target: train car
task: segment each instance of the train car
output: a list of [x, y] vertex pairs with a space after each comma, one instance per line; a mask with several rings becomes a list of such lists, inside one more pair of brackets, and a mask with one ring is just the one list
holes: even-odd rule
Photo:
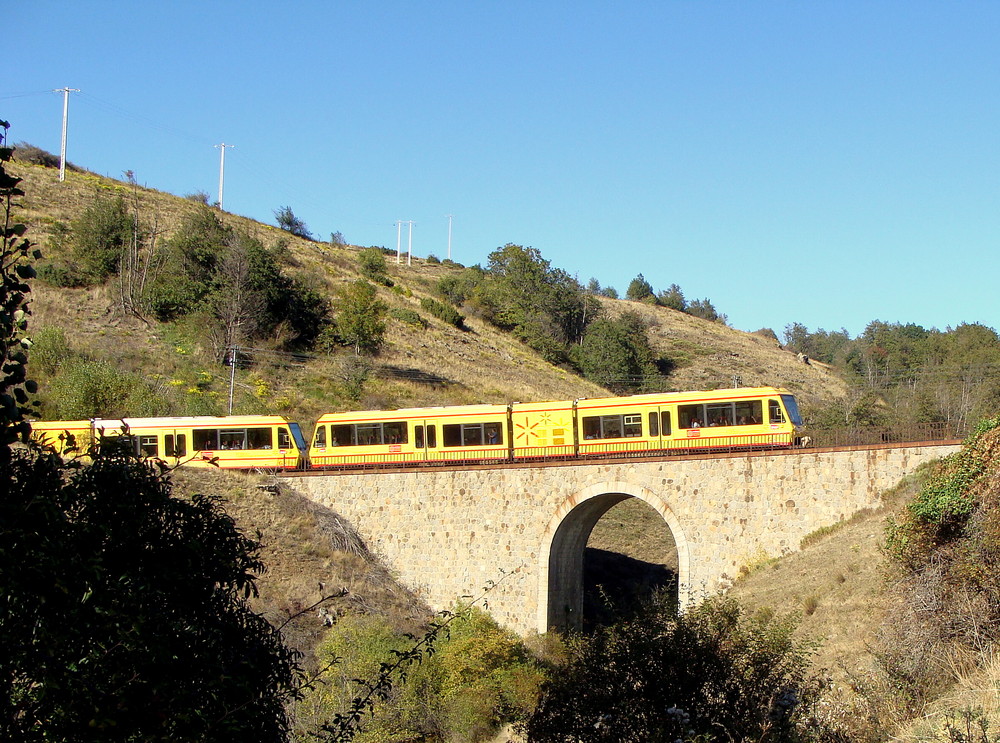
[[69, 431], [76, 440], [76, 449], [82, 453], [100, 438], [127, 438], [140, 456], [160, 459], [170, 466], [178, 465], [238, 469], [284, 470], [299, 469], [305, 467], [306, 445], [298, 424], [279, 416], [197, 416], [191, 417], [128, 418], [122, 419], [95, 419], [88, 421], [45, 421], [32, 423], [33, 437], [54, 446], [61, 454], [66, 446], [59, 441], [63, 431]]
[[510, 435], [508, 405], [471, 405], [463, 406], [405, 409], [389, 411], [348, 412], [323, 415], [317, 422], [309, 452], [311, 468], [332, 468], [476, 461], [504, 461], [510, 459]]
[[512, 432], [512, 458], [519, 460], [572, 457], [578, 454], [575, 433], [575, 403], [571, 401], [537, 403], [515, 403], [510, 406], [510, 425]]
[[90, 420], [78, 420], [74, 421], [31, 421], [31, 438], [44, 446], [51, 447], [57, 454], [83, 453], [88, 449], [93, 441], [93, 429]]
[[576, 430], [580, 456], [617, 456], [650, 452], [789, 447], [796, 443], [802, 423], [794, 396], [784, 390], [771, 387], [760, 387], [695, 392], [659, 393], [626, 397], [578, 400], [576, 404]]

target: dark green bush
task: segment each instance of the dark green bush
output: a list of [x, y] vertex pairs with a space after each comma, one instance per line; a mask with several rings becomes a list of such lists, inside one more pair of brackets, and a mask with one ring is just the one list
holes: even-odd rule
[[404, 323], [426, 329], [429, 325], [427, 321], [415, 311], [404, 308], [393, 308], [390, 312], [390, 316]]
[[554, 672], [537, 709], [526, 726], [527, 738], [535, 743], [618, 743], [622, 741], [671, 741], [675, 740], [789, 742], [837, 739], [812, 716], [822, 684], [807, 671], [812, 647], [794, 640], [794, 621], [768, 613], [749, 613], [731, 599], [712, 598], [678, 617], [668, 602], [652, 604], [636, 618], [597, 630], [593, 636], [576, 640], [568, 665]]
[[98, 283], [117, 273], [124, 249], [132, 238], [134, 220], [123, 197], [119, 195], [112, 197], [98, 192], [91, 203], [72, 224], [74, 256], [82, 267], [83, 275], [89, 282]]
[[362, 250], [358, 254], [358, 263], [363, 276], [379, 284], [390, 287], [394, 284], [387, 274], [387, 266], [384, 254], [379, 248], [367, 248]]
[[436, 317], [453, 326], [459, 329], [465, 329], [464, 318], [453, 306], [443, 303], [428, 297], [421, 298], [421, 307]]

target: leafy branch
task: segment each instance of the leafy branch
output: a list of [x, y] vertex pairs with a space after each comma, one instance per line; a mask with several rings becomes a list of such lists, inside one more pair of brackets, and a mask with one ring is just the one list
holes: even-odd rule
[[[401, 651], [392, 651], [395, 656], [395, 661], [381, 663], [373, 680], [354, 679], [366, 691], [353, 699], [348, 712], [336, 714], [332, 720], [320, 726], [319, 731], [309, 733], [314, 737], [327, 743], [350, 743], [359, 731], [363, 719], [372, 713], [376, 704], [387, 699], [397, 683], [405, 681], [410, 668], [421, 663], [425, 657], [433, 655], [439, 640], [448, 637], [451, 625], [458, 619], [467, 619], [476, 603], [488, 608], [488, 595], [513, 574], [520, 572], [520, 568], [509, 573], [501, 569], [501, 578], [496, 581], [490, 580], [480, 593], [455, 611], [443, 610], [437, 613], [437, 618], [424, 634], [411, 648]], [[335, 664], [340, 659], [334, 659], [323, 671]]]

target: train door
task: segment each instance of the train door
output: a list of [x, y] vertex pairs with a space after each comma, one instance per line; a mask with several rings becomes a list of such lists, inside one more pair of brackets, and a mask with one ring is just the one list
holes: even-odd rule
[[176, 429], [165, 432], [164, 436], [163, 457], [169, 466], [176, 466], [186, 460], [188, 456], [189, 437], [189, 433], [182, 429]]
[[654, 450], [665, 450], [670, 448], [670, 443], [672, 430], [670, 408], [665, 406], [657, 406], [647, 412], [647, 434], [649, 441], [649, 449]]
[[413, 425], [413, 438], [416, 460], [421, 461], [436, 461], [442, 458], [438, 449], [437, 432], [437, 425], [431, 420], [416, 420]]

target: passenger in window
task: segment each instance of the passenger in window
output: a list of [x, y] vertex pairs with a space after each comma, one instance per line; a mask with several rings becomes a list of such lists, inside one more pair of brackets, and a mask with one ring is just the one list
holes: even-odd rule
[[700, 428], [700, 423], [698, 419], [692, 419], [689, 425], [690, 428]]

